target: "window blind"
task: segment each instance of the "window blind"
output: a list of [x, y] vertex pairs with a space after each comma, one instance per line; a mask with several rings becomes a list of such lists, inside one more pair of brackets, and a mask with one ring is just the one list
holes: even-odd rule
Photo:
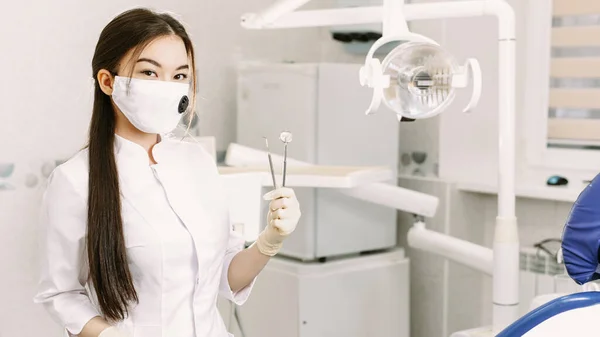
[[550, 86], [549, 96], [548, 127], [548, 147], [567, 147], [600, 149], [600, 0], [553, 0], [553, 11], [551, 39]]

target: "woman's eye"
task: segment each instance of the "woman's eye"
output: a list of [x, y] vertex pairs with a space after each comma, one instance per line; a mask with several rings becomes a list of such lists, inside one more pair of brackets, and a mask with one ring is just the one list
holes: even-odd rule
[[151, 76], [155, 77], [157, 76], [155, 72], [150, 70], [143, 70], [145, 71], [141, 71], [141, 73], [147, 76]]
[[176, 80], [182, 80], [187, 79], [187, 75], [185, 74], [178, 74], [173, 78]]

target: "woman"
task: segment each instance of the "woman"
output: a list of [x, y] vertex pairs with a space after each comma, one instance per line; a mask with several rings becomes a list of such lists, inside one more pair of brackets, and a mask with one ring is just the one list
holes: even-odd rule
[[[294, 230], [300, 217], [298, 201], [291, 189], [281, 188], [267, 194], [264, 199], [271, 200], [267, 226], [252, 247], [243, 250], [244, 241], [231, 230], [224, 191], [213, 159], [196, 144], [171, 139], [165, 135], [175, 129], [184, 113], [193, 108], [196, 85], [193, 47], [184, 27], [171, 16], [142, 9], [134, 9], [121, 14], [109, 23], [101, 33], [92, 62], [95, 92], [88, 147], [53, 172], [44, 198], [42, 213], [45, 250], [39, 293], [35, 297], [70, 334], [85, 337], [224, 337], [229, 335], [216, 308], [217, 293], [240, 305], [247, 299], [255, 278], [273, 255], [280, 249], [284, 238]], [[188, 108], [188, 94], [192, 97]]]

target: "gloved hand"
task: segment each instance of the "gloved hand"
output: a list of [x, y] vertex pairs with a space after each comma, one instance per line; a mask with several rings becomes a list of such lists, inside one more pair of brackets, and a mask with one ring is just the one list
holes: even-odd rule
[[131, 337], [118, 329], [115, 327], [110, 327], [102, 331], [98, 337]]
[[276, 255], [282, 246], [284, 239], [294, 231], [297, 225], [301, 215], [299, 203], [292, 189], [283, 187], [271, 191], [262, 197], [266, 200], [271, 200], [269, 206], [269, 211], [267, 217], [267, 226], [259, 236], [256, 242], [257, 247], [262, 254], [270, 256]]

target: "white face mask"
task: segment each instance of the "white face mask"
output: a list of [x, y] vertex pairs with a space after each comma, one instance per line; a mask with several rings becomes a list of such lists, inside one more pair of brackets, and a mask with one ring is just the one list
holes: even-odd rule
[[138, 129], [143, 132], [149, 133], [164, 134], [173, 131], [177, 126], [188, 106], [189, 102], [188, 96], [189, 92], [189, 84], [156, 80], [150, 80], [132, 79], [124, 77], [115, 76], [114, 86], [112, 96], [113, 101], [129, 121]]

